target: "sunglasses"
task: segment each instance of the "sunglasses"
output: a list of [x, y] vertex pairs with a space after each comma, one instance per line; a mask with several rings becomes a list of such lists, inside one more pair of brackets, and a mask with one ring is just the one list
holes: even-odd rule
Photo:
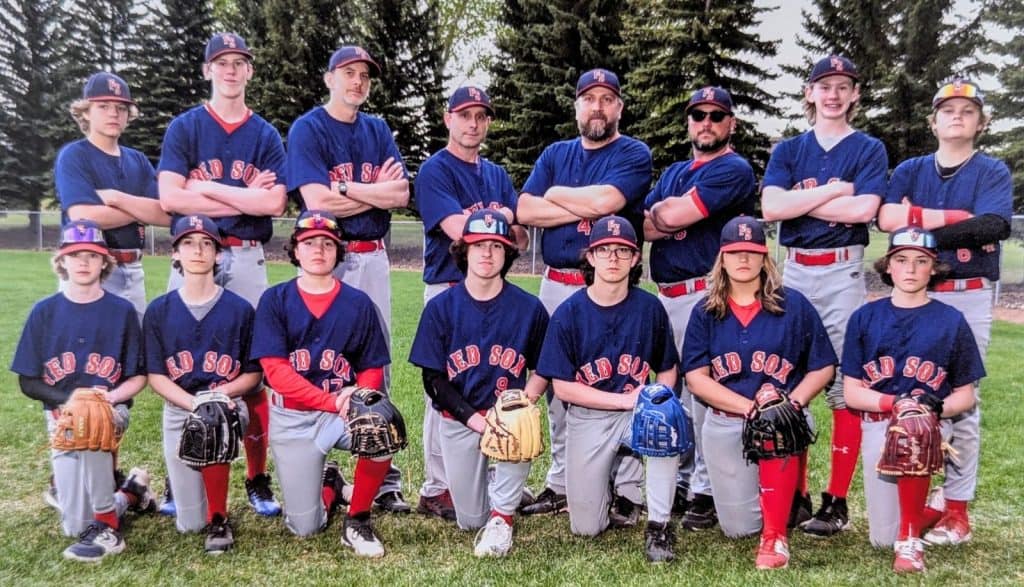
[[335, 232], [339, 232], [339, 225], [335, 220], [316, 214], [314, 214], [298, 219], [296, 223], [296, 229], [321, 229]]
[[72, 225], [62, 230], [61, 242], [62, 246], [66, 245], [86, 243], [93, 244], [106, 245], [102, 230], [93, 226], [81, 225]]
[[937, 249], [937, 244], [935, 238], [932, 233], [915, 230], [908, 230], [894, 235], [891, 240], [890, 247], [912, 247], [928, 249]]
[[978, 87], [972, 83], [968, 82], [955, 82], [943, 85], [936, 93], [933, 101], [957, 97], [972, 99], [984, 100], [984, 93], [980, 91]]
[[710, 112], [697, 109], [694, 109], [689, 112], [690, 119], [695, 122], [702, 122], [709, 117], [713, 123], [719, 123], [726, 119], [730, 115], [723, 111], [718, 110]]
[[472, 234], [494, 235], [508, 238], [510, 231], [509, 226], [501, 213], [497, 213], [488, 219], [480, 218], [473, 219], [468, 222], [464, 231], [465, 235]]

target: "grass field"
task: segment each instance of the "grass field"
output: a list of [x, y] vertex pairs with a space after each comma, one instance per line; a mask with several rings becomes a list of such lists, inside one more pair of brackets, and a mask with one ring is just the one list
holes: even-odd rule
[[[791, 538], [791, 568], [765, 575], [752, 569], [756, 538], [726, 540], [717, 530], [700, 534], [680, 533], [675, 564], [652, 567], [644, 560], [641, 528], [608, 532], [595, 540], [571, 536], [566, 516], [521, 519], [517, 524], [514, 550], [507, 559], [481, 561], [472, 556], [473, 534], [458, 531], [455, 526], [417, 516], [378, 516], [376, 525], [389, 554], [376, 562], [358, 559], [340, 547], [338, 519], [321, 535], [303, 541], [290, 536], [279, 519], [258, 518], [247, 506], [242, 486], [243, 462], [235, 463], [231, 499], [237, 550], [217, 559], [202, 553], [203, 535], [178, 535], [171, 519], [156, 516], [128, 517], [125, 553], [92, 567], [63, 561], [60, 553], [71, 541], [59, 534], [57, 515], [39, 499], [50, 473], [40, 405], [22, 396], [10, 371], [0, 372], [3, 447], [0, 451], [0, 585], [63, 584], [151, 585], [192, 583], [223, 584], [475, 585], [490, 584], [658, 585], [663, 584], [897, 584], [890, 570], [892, 552], [869, 547], [858, 474], [850, 500], [855, 529], [828, 541], [811, 540], [798, 533]], [[927, 576], [909, 580], [926, 584], [1024, 584], [1024, 490], [1022, 486], [1024, 431], [1024, 375], [1019, 362], [1024, 342], [1024, 327], [1000, 322], [996, 323], [988, 361], [989, 376], [984, 382], [983, 454], [978, 499], [972, 508], [974, 539], [966, 548], [929, 548]], [[419, 432], [423, 409], [418, 375], [405, 361], [422, 306], [422, 284], [418, 273], [398, 271], [392, 277], [394, 296], [394, 395], [412, 430], [411, 446], [395, 459], [403, 470], [407, 499], [413, 503], [423, 474]], [[25, 318], [33, 302], [53, 292], [56, 284], [44, 253], [4, 251], [0, 297], [7, 310], [0, 314], [0, 363], [8, 367]], [[123, 466], [147, 466], [160, 486], [164, 470], [160, 446], [160, 399], [146, 390], [137, 401], [122, 452]], [[827, 479], [827, 431], [812, 452], [812, 491], [816, 496]], [[167, 258], [146, 258], [150, 298], [162, 293], [168, 269]], [[289, 265], [270, 265], [271, 282], [280, 282], [295, 274]], [[531, 475], [531, 488], [540, 489], [547, 462], [537, 462]], [[829, 421], [822, 401], [813, 407], [820, 423]], [[536, 292], [537, 278], [516, 279], [524, 287]], [[351, 474], [351, 463], [342, 466]]]

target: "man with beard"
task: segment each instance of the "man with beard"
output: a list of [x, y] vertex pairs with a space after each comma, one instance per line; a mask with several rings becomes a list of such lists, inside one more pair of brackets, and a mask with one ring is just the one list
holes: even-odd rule
[[[581, 252], [587, 248], [592, 225], [596, 219], [612, 214], [624, 216], [639, 230], [642, 218], [640, 207], [651, 182], [652, 162], [649, 148], [644, 143], [619, 133], [618, 125], [623, 109], [620, 84], [616, 74], [605, 69], [593, 69], [580, 76], [576, 88], [575, 113], [580, 137], [549, 145], [540, 156], [519, 197], [516, 216], [520, 224], [545, 228], [541, 243], [545, 268], [538, 296], [549, 313], [553, 313], [560, 303], [586, 284], [580, 268]], [[548, 401], [552, 456], [545, 489], [533, 504], [522, 509], [524, 514], [547, 513], [565, 511], [565, 406], [549, 392]]]
[[[722, 228], [729, 220], [740, 215], [753, 215], [756, 195], [753, 170], [747, 161], [732, 150], [730, 140], [736, 125], [731, 95], [720, 87], [704, 87], [693, 94], [685, 110], [693, 156], [691, 160], [673, 164], [663, 174], [645, 201], [646, 216], [644, 224], [645, 238], [652, 242], [650, 261], [652, 278], [658, 284], [659, 298], [669, 315], [675, 337], [676, 348], [681, 352], [683, 337], [693, 309], [704, 296], [707, 285], [706, 277], [716, 260]], [[711, 528], [718, 522], [700, 440], [706, 407], [702, 402], [695, 402], [683, 384], [682, 399], [693, 417], [697, 442], [693, 463], [681, 464], [674, 509], [686, 512], [681, 526], [693, 531]], [[692, 507], [686, 508], [689, 490], [694, 494]]]

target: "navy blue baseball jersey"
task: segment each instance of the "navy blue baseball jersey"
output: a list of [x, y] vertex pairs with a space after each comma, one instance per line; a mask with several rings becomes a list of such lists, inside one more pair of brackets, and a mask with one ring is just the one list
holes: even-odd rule
[[[308, 184], [322, 184], [328, 186], [333, 182], [374, 183], [385, 160], [391, 158], [404, 165], [390, 129], [384, 119], [359, 112], [353, 123], [339, 121], [334, 118], [320, 105], [296, 119], [288, 133], [288, 188], [290, 192]], [[383, 237], [389, 229], [391, 214], [389, 210], [375, 208], [349, 217], [339, 219], [346, 240], [375, 240]], [[301, 209], [307, 208], [300, 198]]]
[[323, 316], [318, 319], [309, 312], [298, 288], [297, 278], [270, 288], [263, 294], [257, 307], [251, 357], [257, 359], [268, 357], [288, 358], [295, 371], [314, 385], [329, 393], [339, 392], [343, 387], [354, 384], [358, 373], [367, 369], [387, 366], [391, 361], [379, 318], [372, 302], [366, 294], [351, 286], [342, 284], [339, 293]]
[[491, 300], [479, 301], [472, 298], [462, 283], [443, 292], [429, 301], [423, 312], [410, 352], [410, 362], [420, 367], [446, 373], [455, 388], [459, 390], [468, 404], [478, 411], [490, 408], [505, 389], [524, 389], [530, 370], [535, 370], [548, 321], [547, 311], [536, 297], [507, 282], [501, 292]]
[[[764, 187], [777, 187], [785, 190], [808, 189], [836, 181], [853, 182], [856, 194], [873, 194], [881, 197], [885, 196], [888, 161], [884, 145], [877, 139], [858, 131], [853, 132], [827, 151], [822, 148], [812, 130], [779, 143], [772, 152], [762, 183]], [[836, 224], [805, 215], [781, 222], [780, 242], [785, 246], [803, 248], [834, 248], [853, 245], [866, 245], [869, 241], [867, 224]]]
[[[652, 160], [650, 151], [646, 144], [627, 136], [621, 137], [600, 149], [584, 149], [580, 138], [553, 143], [543, 151], [521, 191], [541, 198], [551, 186], [579, 187], [593, 185], [612, 185], [622, 193], [626, 200], [626, 206], [618, 213], [631, 221], [638, 235], [642, 234], [642, 201], [650, 187], [652, 176]], [[587, 248], [592, 220], [581, 221], [544, 229], [542, 240], [543, 261], [553, 268], [579, 268], [581, 252]]]
[[[62, 215], [62, 225], [68, 222], [67, 210], [74, 205], [104, 205], [96, 191], [106, 189], [118, 190], [134, 196], [156, 198], [158, 194], [155, 171], [149, 160], [139, 151], [121, 145], [120, 156], [112, 156], [102, 151], [85, 138], [68, 144], [61, 149], [56, 158], [54, 169], [56, 193], [61, 205]], [[116, 249], [142, 249], [145, 243], [145, 226], [137, 221], [122, 226], [104, 230], [104, 237], [109, 247]]]
[[415, 182], [416, 204], [423, 220], [425, 239], [423, 281], [428, 284], [435, 284], [459, 281], [463, 276], [455, 264], [449, 252], [452, 241], [441, 228], [441, 221], [454, 214], [467, 214], [486, 207], [516, 209], [517, 196], [511, 180], [505, 169], [480, 156], [475, 163], [463, 161], [446, 149], [441, 149], [425, 161], [419, 169]]
[[752, 400], [763, 384], [770, 383], [780, 390], [791, 391], [800, 383], [806, 374], [839, 363], [827, 332], [816, 310], [804, 296], [794, 289], [784, 288], [783, 314], [775, 316], [762, 308], [747, 326], [743, 326], [730, 309], [724, 318], [719, 320], [706, 311], [703, 302], [694, 308], [684, 337], [681, 367], [684, 373], [708, 366], [712, 378], [732, 391]]
[[[899, 164], [892, 174], [884, 203], [900, 204], [905, 197], [914, 205], [926, 208], [967, 210], [975, 215], [995, 214], [1010, 222], [1013, 211], [1013, 184], [1011, 175], [1005, 163], [981, 153], [976, 154], [950, 178], [942, 179], [936, 169], [934, 154], [910, 159]], [[949, 277], [955, 279], [983, 277], [993, 280], [999, 280], [1000, 242], [995, 242], [980, 247], [940, 250], [938, 260], [950, 264], [952, 271]]]
[[114, 388], [127, 378], [145, 374], [143, 344], [137, 313], [130, 302], [113, 294], [106, 293], [96, 301], [81, 304], [71, 301], [60, 292], [38, 302], [30, 312], [14, 355], [11, 370], [26, 377], [38, 378], [69, 396], [76, 387]]
[[631, 286], [626, 298], [615, 306], [603, 307], [592, 301], [584, 288], [571, 295], [554, 312], [545, 337], [537, 370], [542, 377], [581, 383], [605, 392], [627, 393], [650, 382], [655, 374], [677, 367], [678, 356], [668, 315], [656, 296]]
[[650, 263], [652, 279], [658, 283], [672, 283], [706, 275], [711, 269], [717, 256], [722, 227], [731, 219], [740, 215], [753, 215], [756, 199], [754, 174], [750, 164], [740, 155], [730, 152], [707, 162], [686, 161], [673, 164], [663, 174], [645, 200], [644, 206], [648, 211], [657, 203], [669, 198], [689, 195], [704, 215], [704, 219], [665, 238], [651, 242]]
[[842, 371], [845, 375], [860, 379], [866, 387], [882, 393], [898, 395], [920, 389], [939, 397], [946, 397], [956, 388], [981, 379], [986, 374], [978, 348], [969, 325], [960, 311], [936, 300], [915, 308], [897, 308], [888, 297], [863, 305], [851, 316], [844, 341]]
[[249, 358], [255, 313], [251, 305], [233, 292], [222, 290], [220, 298], [202, 320], [197, 321], [176, 290], [154, 299], [147, 308], [143, 324], [146, 354], [146, 365], [148, 373], [164, 375], [186, 391], [192, 394], [228, 383], [242, 374], [262, 371], [259, 362]]
[[[262, 171], [270, 170], [275, 173], [279, 184], [286, 184], [284, 148], [279, 134], [266, 120], [254, 113], [238, 128], [229, 133], [211, 113], [206, 105], [199, 105], [183, 113], [171, 121], [165, 134], [158, 171], [170, 171], [191, 179], [214, 182], [245, 189], [251, 180]], [[243, 215], [214, 218], [224, 235], [244, 240], [258, 240], [265, 243], [272, 237], [272, 221], [270, 217]], [[175, 215], [173, 222], [181, 216]]]

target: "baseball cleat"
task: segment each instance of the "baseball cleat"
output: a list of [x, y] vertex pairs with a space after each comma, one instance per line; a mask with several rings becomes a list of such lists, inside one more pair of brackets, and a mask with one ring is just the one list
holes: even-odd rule
[[392, 491], [379, 495], [375, 500], [374, 505], [379, 509], [385, 512], [395, 514], [407, 514], [411, 512], [411, 508], [404, 498], [400, 491]]
[[944, 545], [955, 546], [963, 544], [970, 541], [972, 537], [971, 527], [968, 519], [965, 515], [951, 514], [947, 512], [940, 520], [923, 538], [924, 542], [933, 545]]
[[133, 495], [137, 498], [137, 502], [131, 507], [132, 510], [144, 513], [153, 513], [156, 509], [156, 498], [150, 489], [150, 474], [143, 468], [135, 467], [130, 470], [128, 476], [120, 486], [119, 490], [127, 494]]
[[804, 533], [812, 537], [824, 538], [832, 536], [850, 528], [850, 524], [846, 498], [836, 498], [826, 492], [822, 492], [822, 505], [812, 518], [800, 526]]
[[690, 502], [688, 498], [689, 490], [689, 485], [685, 483], [676, 484], [674, 499], [671, 514], [679, 516], [685, 515], [690, 506]]
[[263, 473], [255, 476], [251, 479], [246, 479], [245, 484], [246, 490], [250, 504], [255, 511], [262, 516], [273, 517], [281, 514], [281, 507], [274, 497], [270, 484], [271, 481], [269, 475]]
[[421, 496], [417, 508], [417, 512], [424, 515], [438, 517], [450, 521], [456, 521], [456, 514], [450, 494], [447, 490], [441, 494], [436, 496]]
[[382, 557], [385, 553], [383, 546], [376, 535], [368, 511], [354, 516], [346, 516], [341, 533], [341, 540], [342, 544], [354, 550], [355, 554], [362, 557], [373, 558]]
[[895, 556], [893, 564], [893, 571], [897, 573], [917, 573], [926, 571], [924, 560], [924, 545], [922, 539], [912, 538], [894, 542], [894, 548]]
[[63, 551], [63, 556], [67, 559], [82, 562], [98, 562], [107, 556], [120, 553], [124, 550], [125, 544], [119, 531], [110, 527], [106, 523], [96, 520], [91, 523], [79, 536], [79, 541]]
[[648, 561], [656, 563], [661, 562], [670, 562], [674, 560], [674, 550], [675, 537], [671, 521], [663, 523], [648, 521], [646, 526], [644, 535], [645, 543], [645, 553]]
[[524, 486], [521, 496], [520, 503], [517, 509], [521, 511], [521, 509], [529, 506], [536, 502], [537, 497], [533, 493], [529, 488]]
[[788, 565], [790, 554], [788, 548], [788, 544], [785, 537], [777, 537], [775, 538], [763, 538], [760, 543], [756, 556], [755, 567], [760, 570], [766, 570], [786, 568]]
[[57, 494], [57, 490], [51, 475], [48, 487], [42, 492], [42, 498], [45, 504], [55, 509], [58, 513], [62, 513], [62, 508], [59, 502]]
[[493, 516], [483, 528], [477, 534], [474, 547], [474, 555], [478, 557], [503, 557], [511, 550], [513, 538], [513, 529], [504, 519], [498, 516]]
[[566, 495], [556, 493], [550, 488], [545, 488], [536, 498], [533, 503], [522, 508], [519, 513], [523, 515], [528, 515], [552, 513], [556, 514], [568, 511], [567, 500]]
[[163, 493], [161, 502], [157, 509], [158, 514], [171, 517], [176, 517], [176, 508], [171, 488], [171, 485], [168, 477], [165, 477], [164, 491]]
[[233, 530], [228, 520], [220, 514], [215, 514], [212, 520], [207, 527], [207, 534], [205, 540], [205, 553], [212, 555], [219, 555], [225, 553], [234, 546]]
[[802, 494], [797, 493], [794, 496], [789, 519], [787, 525], [788, 529], [799, 527], [808, 522], [812, 519], [812, 513], [813, 505], [809, 494]]
[[637, 504], [622, 496], [616, 496], [610, 508], [608, 514], [610, 527], [617, 528], [626, 528], [636, 526], [639, 520], [641, 505]]
[[713, 497], [706, 494], [695, 494], [694, 498], [689, 507], [681, 522], [682, 527], [687, 530], [693, 531], [697, 531], [710, 529], [716, 526], [718, 522], [717, 513], [714, 502]]

